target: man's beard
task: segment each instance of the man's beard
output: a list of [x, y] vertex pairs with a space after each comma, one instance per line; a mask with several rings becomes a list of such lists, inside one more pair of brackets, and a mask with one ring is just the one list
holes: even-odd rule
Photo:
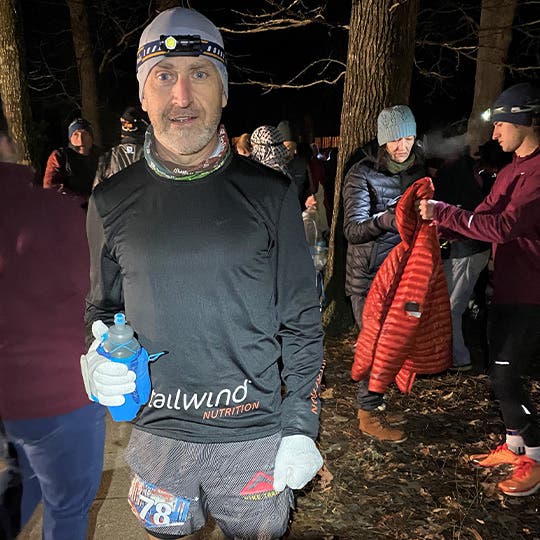
[[195, 154], [203, 149], [215, 135], [221, 119], [221, 111], [217, 111], [207, 118], [206, 122], [202, 121], [198, 116], [196, 124], [187, 126], [177, 125], [169, 119], [177, 116], [186, 115], [186, 111], [176, 112], [172, 111], [162, 116], [162, 121], [158, 129], [154, 128], [155, 135], [159, 142], [170, 152], [181, 155], [188, 155]]

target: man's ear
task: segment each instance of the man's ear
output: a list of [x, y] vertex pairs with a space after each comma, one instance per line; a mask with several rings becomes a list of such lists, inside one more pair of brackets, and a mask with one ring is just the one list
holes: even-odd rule
[[222, 108], [225, 108], [227, 104], [228, 100], [226, 95], [224, 94], [226, 93], [222, 93]]

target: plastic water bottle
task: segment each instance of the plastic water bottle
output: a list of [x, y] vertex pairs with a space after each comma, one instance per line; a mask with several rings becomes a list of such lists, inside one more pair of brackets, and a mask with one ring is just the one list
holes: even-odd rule
[[114, 421], [128, 421], [134, 419], [140, 407], [148, 401], [150, 392], [150, 380], [148, 368], [148, 355], [134, 336], [134, 332], [131, 326], [127, 324], [123, 313], [117, 313], [114, 317], [114, 325], [109, 328], [106, 339], [98, 348], [97, 352], [115, 362], [123, 363], [132, 371], [136, 372], [136, 387], [134, 392], [124, 395], [125, 401], [124, 405], [108, 407]]
[[134, 336], [134, 332], [130, 325], [126, 324], [125, 316], [122, 312], [114, 315], [114, 325], [110, 327], [107, 334], [107, 338], [103, 343], [103, 347], [110, 357], [117, 359], [123, 359], [132, 357], [140, 349], [140, 345]]
[[317, 271], [322, 272], [326, 266], [328, 258], [328, 249], [324, 241], [318, 241], [315, 246], [314, 254], [315, 253], [313, 258], [315, 267]]

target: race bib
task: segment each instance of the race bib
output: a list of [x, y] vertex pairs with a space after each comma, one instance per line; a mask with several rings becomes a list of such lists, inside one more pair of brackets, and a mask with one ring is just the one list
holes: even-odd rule
[[165, 527], [179, 525], [183, 525], [186, 521], [191, 501], [188, 499], [178, 497], [152, 484], [141, 479], [138, 475], [134, 475], [131, 485], [128, 498], [131, 509], [145, 528]]

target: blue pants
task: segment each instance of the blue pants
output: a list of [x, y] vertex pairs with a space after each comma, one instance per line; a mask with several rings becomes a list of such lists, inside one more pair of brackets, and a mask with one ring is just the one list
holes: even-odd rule
[[89, 511], [100, 485], [103, 462], [105, 431], [105, 408], [96, 404], [90, 404], [67, 414], [50, 417], [9, 421], [3, 420], [7, 439], [12, 442], [16, 448], [23, 489], [21, 507], [21, 529], [25, 524], [42, 498], [44, 503], [43, 524], [43, 540], [86, 540]]

